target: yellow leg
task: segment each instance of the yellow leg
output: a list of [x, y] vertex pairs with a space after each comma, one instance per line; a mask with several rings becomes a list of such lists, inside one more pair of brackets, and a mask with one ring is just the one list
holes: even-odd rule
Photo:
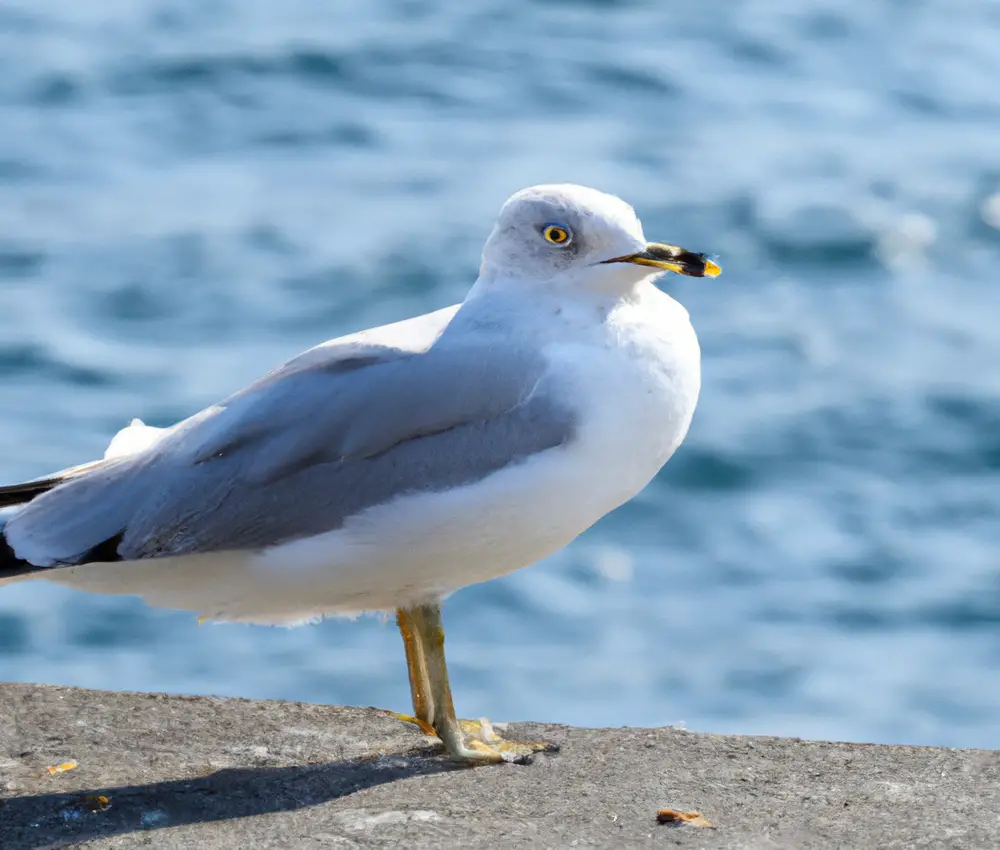
[[[444, 648], [444, 632], [439, 604], [431, 603], [398, 612], [398, 619], [406, 650], [415, 715], [422, 729], [426, 723], [441, 740], [453, 761], [473, 765], [511, 761], [525, 764], [536, 751], [557, 749], [549, 744], [505, 741], [493, 732], [488, 721], [474, 722], [457, 720], [449, 681]], [[466, 738], [466, 732], [480, 737]]]
[[449, 755], [455, 761], [470, 764], [495, 763], [504, 761], [503, 755], [498, 751], [479, 741], [472, 741], [470, 746], [466, 746], [464, 734], [455, 713], [444, 652], [444, 633], [439, 604], [420, 605], [410, 611], [421, 648], [431, 697], [432, 714], [431, 723]]
[[410, 612], [404, 609], [397, 609], [397, 624], [403, 640], [408, 672], [414, 716], [396, 715], [401, 719], [419, 726], [426, 734], [437, 735], [431, 722], [434, 711], [428, 679], [423, 647], [415, 628]]

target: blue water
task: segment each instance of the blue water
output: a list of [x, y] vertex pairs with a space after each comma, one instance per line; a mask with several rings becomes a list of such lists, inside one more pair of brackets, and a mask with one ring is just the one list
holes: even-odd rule
[[[1000, 748], [1000, 94], [1000, 6], [990, 0], [862, 2], [588, 0], [526, 3], [282, 0], [106, 0], [7, 0], [0, 8], [0, 478], [9, 483], [101, 455], [110, 436], [133, 416], [166, 425], [220, 398], [282, 360], [327, 337], [457, 302], [475, 276], [479, 249], [505, 196], [532, 182], [579, 181], [622, 195], [637, 207], [649, 236], [720, 254], [726, 273], [716, 281], [671, 278], [664, 283], [690, 310], [704, 346], [703, 396], [688, 442], [648, 490], [548, 561], [508, 578], [458, 592], [445, 607], [453, 681], [461, 714], [601, 725], [683, 723], [693, 729]], [[0, 590], [0, 678], [111, 688], [199, 692], [406, 707], [409, 691], [394, 627], [371, 617], [291, 630], [197, 624], [192, 616], [36, 584]]]

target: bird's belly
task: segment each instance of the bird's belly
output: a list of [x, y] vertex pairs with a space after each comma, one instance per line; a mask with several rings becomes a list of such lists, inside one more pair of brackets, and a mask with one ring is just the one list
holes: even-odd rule
[[613, 479], [582, 442], [551, 449], [469, 485], [442, 492], [420, 492], [365, 511], [336, 531], [275, 547], [259, 555], [253, 572], [267, 580], [279, 576], [304, 588], [303, 601], [327, 612], [386, 609], [442, 595], [464, 586], [498, 577], [538, 561], [558, 550], [609, 511], [634, 494], [638, 488]]

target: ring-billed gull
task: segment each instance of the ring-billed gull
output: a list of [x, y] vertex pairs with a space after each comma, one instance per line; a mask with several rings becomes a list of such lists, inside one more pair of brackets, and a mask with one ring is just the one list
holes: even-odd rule
[[521, 190], [506, 202], [484, 248], [479, 276], [462, 304], [327, 342], [307, 351], [224, 401], [166, 429], [149, 428], [137, 421], [116, 436], [105, 458], [34, 481], [0, 489], [0, 581], [43, 578], [93, 592], [142, 595], [152, 605], [196, 611], [206, 619], [287, 624], [339, 613], [395, 610], [406, 651], [415, 721], [440, 737], [453, 760], [470, 763], [499, 761], [520, 750], [465, 737], [453, 706], [445, 660], [439, 600], [458, 588], [507, 574], [553, 553], [645, 487], [685, 438], [700, 388], [700, 351], [687, 311], [651, 282], [662, 271], [713, 277], [721, 271], [713, 261], [675, 246], [646, 242], [636, 212], [619, 198], [577, 185], [548, 185]]

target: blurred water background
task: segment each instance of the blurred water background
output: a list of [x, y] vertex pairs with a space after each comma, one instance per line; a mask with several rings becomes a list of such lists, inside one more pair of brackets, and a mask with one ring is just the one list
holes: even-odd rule
[[[461, 715], [602, 725], [683, 723], [694, 729], [1000, 748], [1000, 93], [1000, 5], [990, 0], [821, 0], [469, 2], [270, 0], [6, 0], [0, 7], [0, 478], [9, 483], [101, 455], [111, 435], [134, 416], [167, 425], [217, 400], [287, 357], [328, 337], [459, 301], [476, 274], [479, 250], [500, 204], [512, 191], [535, 182], [579, 181], [623, 196], [637, 207], [649, 236], [720, 254], [725, 276], [712, 282], [671, 277], [663, 284], [690, 309], [705, 351], [703, 398], [687, 443], [650, 488], [555, 557], [518, 575], [461, 591], [446, 604], [451, 669]], [[400, 639], [392, 625], [371, 617], [294, 629], [196, 625], [192, 616], [147, 608], [140, 602], [29, 584], [0, 591], [0, 678], [122, 689], [148, 689], [408, 707]]]

